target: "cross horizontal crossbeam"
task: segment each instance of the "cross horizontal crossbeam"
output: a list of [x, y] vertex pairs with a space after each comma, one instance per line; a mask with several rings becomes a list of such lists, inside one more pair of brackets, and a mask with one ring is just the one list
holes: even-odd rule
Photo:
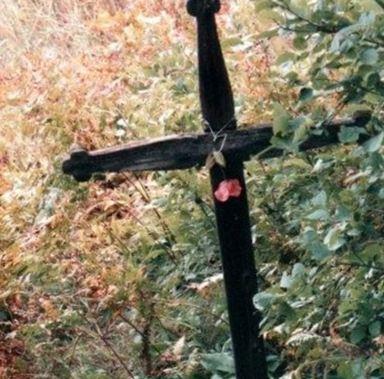
[[[249, 159], [253, 155], [260, 154], [259, 158], [264, 159], [283, 155], [283, 150], [276, 148], [267, 149], [271, 146], [271, 139], [273, 135], [273, 127], [267, 123], [240, 130], [230, 130], [217, 135], [210, 133], [175, 135], [130, 143], [114, 147], [91, 151], [87, 151], [79, 147], [72, 149], [69, 156], [63, 163], [63, 172], [72, 175], [76, 180], [81, 181], [89, 180], [92, 174], [104, 172], [114, 172], [126, 170], [132, 171], [184, 169], [203, 165], [208, 155], [215, 151], [220, 151], [225, 155], [244, 161]], [[365, 125], [369, 119], [366, 115], [356, 115], [355, 117], [332, 122], [322, 126], [323, 134], [309, 136], [300, 146], [300, 150], [303, 151], [338, 143], [338, 134], [342, 126], [349, 127]], [[360, 143], [364, 140], [365, 136], [361, 134]]]

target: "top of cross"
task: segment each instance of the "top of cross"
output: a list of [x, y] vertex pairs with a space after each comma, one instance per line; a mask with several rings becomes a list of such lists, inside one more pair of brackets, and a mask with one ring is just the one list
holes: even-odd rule
[[204, 14], [211, 13], [216, 13], [220, 10], [221, 4], [220, 5], [220, 0], [188, 0], [187, 5], [187, 9], [189, 14], [195, 17], [198, 17]]
[[[182, 169], [202, 165], [212, 152], [217, 151], [241, 161], [247, 160], [252, 154], [257, 154], [259, 158], [265, 158], [280, 155], [282, 151], [271, 146], [270, 142], [273, 132], [271, 125], [260, 125], [244, 130], [236, 131], [236, 123], [232, 91], [221, 49], [215, 22], [215, 15], [220, 9], [220, 0], [188, 0], [187, 9], [190, 14], [197, 18], [198, 30], [198, 48], [200, 100], [205, 127], [205, 133], [197, 135], [185, 135], [171, 136], [128, 144], [89, 152], [80, 147], [71, 150], [70, 156], [63, 162], [63, 171], [74, 176], [78, 181], [89, 180], [93, 173], [110, 171], [131, 170], [159, 170]], [[364, 125], [369, 121], [369, 117], [357, 117], [345, 120], [322, 124], [325, 134], [321, 136], [313, 136], [301, 144], [300, 149], [305, 150], [323, 146], [338, 142], [337, 134], [342, 126], [349, 126]]]

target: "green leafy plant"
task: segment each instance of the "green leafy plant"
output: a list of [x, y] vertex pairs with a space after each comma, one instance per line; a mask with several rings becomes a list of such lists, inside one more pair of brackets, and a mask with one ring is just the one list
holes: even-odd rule
[[[258, 235], [262, 251], [267, 240], [264, 233], [275, 225], [276, 248], [288, 251], [273, 256], [269, 270], [264, 269], [265, 289], [255, 297], [255, 306], [264, 314], [263, 331], [283, 358], [284, 378], [324, 377], [329, 378], [378, 378], [384, 375], [383, 357], [381, 344], [383, 307], [383, 293], [379, 278], [383, 275], [383, 234], [382, 191], [384, 175], [382, 106], [384, 99], [382, 76], [383, 64], [382, 54], [384, 19], [383, 3], [372, 1], [312, 1], [267, 0], [258, 3], [257, 8], [261, 17], [266, 14], [278, 24], [262, 37], [285, 40], [288, 50], [276, 59], [277, 70], [288, 89], [297, 92], [296, 100], [275, 106], [274, 128], [277, 136], [287, 138], [284, 144], [276, 140], [280, 147], [289, 146], [294, 140], [290, 118], [307, 118], [309, 125], [321, 127], [322, 123], [340, 117], [350, 116], [356, 111], [373, 113], [368, 130], [371, 137], [361, 146], [352, 145], [365, 130], [358, 127], [348, 130], [342, 129], [339, 135], [340, 140], [346, 146], [305, 154], [298, 154], [294, 160], [283, 162], [270, 162], [261, 188], [256, 187], [255, 200], [266, 226]], [[251, 166], [250, 176], [258, 175], [257, 166]], [[275, 258], [280, 260], [278, 267], [273, 264]], [[269, 251], [265, 247], [265, 259]]]

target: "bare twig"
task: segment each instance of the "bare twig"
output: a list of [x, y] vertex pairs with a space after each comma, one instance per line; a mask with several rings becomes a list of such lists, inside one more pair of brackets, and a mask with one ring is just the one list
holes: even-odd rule
[[[131, 327], [143, 338], [144, 338], [144, 332], [139, 329], [133, 322], [123, 315], [121, 314], [123, 313], [119, 312], [118, 315], [121, 319]], [[163, 353], [155, 346], [153, 346], [154, 350], [157, 350], [155, 351], [159, 354]]]
[[123, 359], [104, 335], [96, 322], [92, 322], [87, 319], [86, 320], [90, 325], [94, 327], [96, 333], [100, 339], [111, 353], [112, 353], [123, 368], [127, 373], [130, 378], [135, 379], [135, 376], [125, 363]]

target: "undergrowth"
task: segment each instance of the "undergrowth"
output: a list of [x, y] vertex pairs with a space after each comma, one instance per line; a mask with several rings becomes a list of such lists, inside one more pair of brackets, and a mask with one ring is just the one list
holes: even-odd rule
[[[61, 173], [61, 163], [73, 143], [92, 149], [150, 137], [201, 130], [197, 85], [195, 26], [182, 0], [88, 1], [72, 0], [0, 1], [0, 378], [233, 378], [229, 330], [208, 175], [206, 169], [167, 173], [109, 174], [104, 178], [96, 177], [89, 183], [79, 184]], [[343, 147], [262, 162], [252, 159], [246, 168], [261, 293], [255, 299], [255, 304], [264, 314], [262, 333], [266, 341], [271, 378], [383, 378], [383, 304], [382, 271], [383, 210], [382, 143], [377, 140], [362, 148]], [[218, 19], [222, 43], [234, 89], [239, 125], [276, 119], [277, 102], [295, 117], [308, 113], [313, 119], [350, 114], [354, 107], [338, 107], [341, 95], [318, 87], [311, 91], [315, 69], [301, 82], [290, 70], [305, 74], [314, 56], [304, 51], [311, 39], [289, 35], [296, 25], [282, 26], [290, 18], [266, 1], [225, 1]], [[382, 99], [373, 105], [367, 99], [365, 105], [374, 111], [373, 132], [379, 131]], [[334, 80], [341, 78], [337, 66], [329, 74]], [[260, 33], [277, 26], [284, 33]], [[358, 16], [343, 9], [351, 21]]]

